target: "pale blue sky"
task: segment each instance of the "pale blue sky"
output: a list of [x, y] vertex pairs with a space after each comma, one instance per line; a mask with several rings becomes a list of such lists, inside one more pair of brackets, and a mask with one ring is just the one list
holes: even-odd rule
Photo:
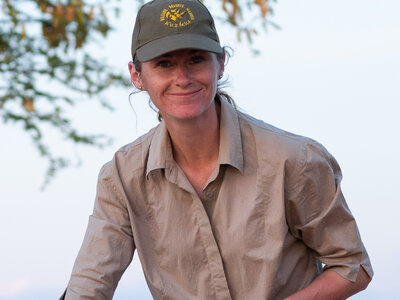
[[[358, 222], [362, 237], [371, 259], [375, 272], [375, 277], [368, 290], [353, 299], [400, 299], [397, 273], [400, 268], [400, 234], [397, 223], [400, 201], [398, 192], [400, 160], [400, 120], [400, 0], [374, 1], [369, 0], [307, 1], [278, 1], [273, 20], [283, 28], [279, 31], [270, 28], [269, 33], [259, 36], [255, 44], [262, 54], [254, 58], [246, 45], [237, 43], [232, 32], [217, 23], [222, 43], [233, 47], [235, 52], [226, 69], [231, 85], [229, 89], [240, 108], [256, 117], [283, 129], [314, 138], [324, 144], [340, 163], [344, 174], [343, 189], [349, 205]], [[63, 290], [68, 280], [75, 257], [80, 246], [93, 205], [97, 175], [102, 164], [111, 159], [116, 149], [136, 138], [156, 124], [156, 117], [148, 107], [146, 95], [136, 95], [131, 98], [134, 113], [127, 100], [131, 89], [110, 91], [106, 94], [117, 110], [112, 113], [103, 111], [96, 104], [84, 104], [73, 107], [72, 117], [78, 126], [87, 131], [105, 132], [115, 137], [115, 145], [102, 151], [91, 149], [78, 149], [79, 155], [83, 162], [82, 168], [64, 170], [44, 192], [39, 192], [46, 166], [45, 161], [40, 159], [29, 139], [17, 127], [0, 125], [0, 241], [0, 299], [55, 299]], [[130, 38], [134, 19], [133, 6], [125, 1], [123, 14], [115, 25], [117, 29], [101, 47], [93, 49], [114, 65], [125, 70], [130, 57]], [[136, 256], [123, 278], [113, 299], [151, 299], [144, 281], [138, 260]], [[60, 146], [59, 151], [78, 151], [73, 148]]]

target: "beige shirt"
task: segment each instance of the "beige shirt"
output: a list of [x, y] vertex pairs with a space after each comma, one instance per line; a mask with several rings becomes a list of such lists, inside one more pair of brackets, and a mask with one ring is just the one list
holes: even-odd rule
[[221, 105], [219, 163], [199, 197], [173, 158], [169, 136], [163, 122], [139, 139], [119, 150], [113, 159], [102, 168], [99, 177], [97, 195], [93, 213], [90, 217], [86, 235], [72, 272], [65, 299], [111, 299], [120, 277], [131, 261], [135, 248], [138, 253], [150, 291], [155, 299], [281, 299], [307, 286], [321, 271], [321, 264], [354, 282], [361, 264], [371, 277], [373, 272], [354, 219], [343, 197], [340, 186], [341, 172], [335, 159], [319, 144], [313, 140], [286, 132], [237, 111], [224, 100]]

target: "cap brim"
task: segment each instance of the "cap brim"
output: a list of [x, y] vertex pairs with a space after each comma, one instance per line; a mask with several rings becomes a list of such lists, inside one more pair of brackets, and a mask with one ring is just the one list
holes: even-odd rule
[[143, 62], [151, 60], [157, 57], [172, 51], [183, 49], [197, 49], [217, 53], [222, 53], [223, 51], [219, 43], [218, 42], [203, 35], [193, 34], [176, 34], [178, 35], [169, 36], [154, 40], [144, 45], [136, 50], [136, 55], [139, 61]]

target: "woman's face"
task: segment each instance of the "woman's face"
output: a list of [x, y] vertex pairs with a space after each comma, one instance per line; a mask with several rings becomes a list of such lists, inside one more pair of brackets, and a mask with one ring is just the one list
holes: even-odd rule
[[141, 63], [141, 71], [139, 74], [131, 62], [129, 66], [132, 81], [137, 88], [147, 91], [152, 101], [159, 110], [162, 116], [166, 121], [171, 120], [185, 120], [202, 117], [205, 113], [215, 113], [215, 106], [213, 101], [216, 93], [218, 77], [222, 74], [224, 67], [224, 60], [218, 60], [216, 54], [204, 51], [189, 49], [170, 52], [147, 62]]

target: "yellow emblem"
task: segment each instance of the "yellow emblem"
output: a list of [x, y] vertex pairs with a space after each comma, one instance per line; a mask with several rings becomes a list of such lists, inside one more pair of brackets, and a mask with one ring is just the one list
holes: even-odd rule
[[166, 17], [167, 19], [171, 19], [172, 21], [176, 21], [183, 18], [182, 16], [184, 15], [186, 11], [182, 11], [182, 12], [178, 9], [174, 9], [166, 12]]
[[160, 22], [163, 22], [165, 26], [172, 28], [177, 28], [186, 26], [192, 23], [192, 22], [195, 18], [194, 15], [190, 9], [185, 7], [183, 4], [171, 4], [167, 8], [163, 9], [163, 10], [160, 16]]

